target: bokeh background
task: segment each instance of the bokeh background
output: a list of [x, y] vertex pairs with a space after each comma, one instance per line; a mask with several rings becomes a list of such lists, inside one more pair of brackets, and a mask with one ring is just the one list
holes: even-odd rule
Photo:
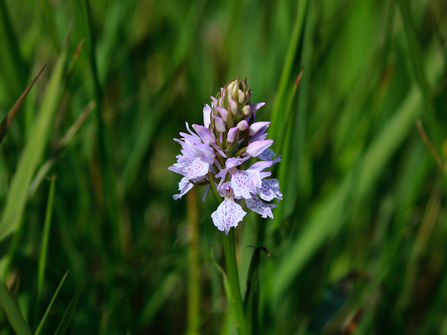
[[[209, 217], [218, 204], [210, 195], [203, 203], [200, 187], [179, 201], [172, 200], [181, 177], [167, 170], [181, 149], [172, 139], [185, 129], [185, 122], [202, 123], [202, 107], [230, 79], [247, 77], [253, 91], [252, 102], [267, 102], [258, 114], [258, 120], [272, 120], [269, 135], [276, 141], [273, 148], [283, 159], [273, 174], [280, 180], [284, 198], [271, 221], [250, 213], [236, 231], [242, 290], [253, 251], [248, 245], [265, 246], [271, 254], [260, 259], [260, 323], [264, 334], [442, 334], [447, 332], [447, 234], [446, 215], [447, 97], [446, 93], [447, 29], [447, 1], [440, 0], [286, 1], [231, 0], [227, 1], [83, 0], [0, 0], [0, 115], [2, 119], [44, 64], [48, 64], [25, 100], [0, 147], [0, 272], [30, 325], [35, 330], [66, 271], [70, 270], [44, 325], [43, 334], [54, 334], [79, 284], [83, 286], [67, 334], [235, 334], [222, 286], [222, 279], [212, 260], [222, 264], [222, 243]], [[0, 316], [0, 334], [14, 334], [3, 310]], [[52, 215], [47, 231], [43, 228], [48, 207]], [[53, 176], [54, 200], [48, 200]], [[295, 82], [302, 69], [298, 87]]]

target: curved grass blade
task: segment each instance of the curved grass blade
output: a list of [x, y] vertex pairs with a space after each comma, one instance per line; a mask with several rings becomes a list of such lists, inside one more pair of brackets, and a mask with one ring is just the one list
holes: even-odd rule
[[73, 315], [82, 290], [82, 286], [80, 285], [79, 285], [75, 293], [75, 295], [69, 305], [67, 311], [66, 311], [62, 320], [57, 330], [56, 331], [55, 335], [61, 335], [65, 334], [68, 327], [71, 321]]
[[31, 82], [22, 94], [9, 111], [6, 116], [2, 121], [0, 124], [0, 144], [5, 136], [8, 129], [11, 123], [15, 117], [17, 113], [17, 112], [24, 101], [25, 98], [37, 79], [38, 79], [40, 75], [43, 71], [47, 64], [45, 64], [39, 72]]
[[37, 329], [35, 333], [35, 335], [39, 335], [41, 333], [42, 329], [43, 326], [46, 320], [48, 315], [55, 300], [70, 270], [67, 270], [67, 271], [62, 279], [53, 296], [50, 302], [44, 315], [41, 320]]
[[32, 334], [27, 323], [22, 314], [18, 305], [3, 282], [0, 282], [0, 305], [16, 334], [21, 335], [30, 335]]
[[21, 221], [28, 195], [28, 189], [33, 175], [38, 164], [41, 159], [49, 137], [48, 135], [50, 126], [57, 108], [59, 100], [59, 90], [61, 86], [63, 78], [63, 72], [67, 51], [65, 46], [58, 60], [45, 93], [39, 113], [30, 131], [28, 143], [27, 142], [10, 187], [7, 200], [5, 205], [2, 219], [0, 223], [0, 241], [17, 230]]

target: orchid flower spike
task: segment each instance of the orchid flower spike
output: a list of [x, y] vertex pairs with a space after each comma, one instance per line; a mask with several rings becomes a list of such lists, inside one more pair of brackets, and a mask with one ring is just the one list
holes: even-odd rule
[[[207, 186], [203, 199], [210, 188], [218, 192], [215, 195], [224, 199], [211, 216], [213, 223], [217, 229], [228, 234], [231, 228], [236, 228], [246, 214], [239, 202], [244, 201], [247, 207], [264, 218], [268, 217], [273, 218], [272, 209], [278, 206], [269, 202], [274, 200], [281, 201], [283, 196], [277, 179], [266, 179], [271, 175], [271, 171], [264, 171], [280, 161], [281, 155], [277, 157], [271, 147], [274, 141], [270, 139], [266, 139], [268, 135], [266, 131], [271, 122], [255, 122], [255, 116], [257, 112], [265, 103], [252, 104], [250, 100], [252, 93], [247, 84], [247, 80], [243, 81], [238, 78], [220, 89], [216, 97], [211, 97], [211, 106], [206, 104], [203, 109], [203, 125], [192, 124], [193, 133], [186, 122], [188, 133], [180, 133], [181, 139], [173, 139], [181, 145], [181, 155], [176, 156], [177, 162], [167, 169], [183, 176], [179, 184], [179, 194], [174, 195], [175, 200], [179, 199], [197, 184]], [[251, 158], [261, 159], [245, 169], [245, 163]]]

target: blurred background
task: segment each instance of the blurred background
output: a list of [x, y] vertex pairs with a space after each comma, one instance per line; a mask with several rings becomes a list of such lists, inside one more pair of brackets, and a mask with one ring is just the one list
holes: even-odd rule
[[[243, 290], [253, 250], [247, 245], [266, 246], [271, 256], [261, 255], [259, 324], [265, 334], [447, 334], [447, 253], [446, 196], [447, 116], [446, 110], [447, 2], [442, 0], [286, 1], [233, 0], [222, 2], [205, 1], [103, 0], [0, 0], [0, 114], [1, 120], [44, 65], [48, 63], [12, 123], [0, 147], [0, 272], [34, 331], [66, 271], [70, 270], [44, 325], [43, 334], [54, 333], [80, 283], [83, 289], [67, 333], [73, 334], [235, 334], [222, 286], [222, 278], [212, 261], [222, 264], [222, 243], [210, 218], [218, 203], [210, 196], [203, 202], [201, 188], [174, 202], [180, 176], [168, 171], [181, 147], [172, 140], [189, 123], [202, 123], [202, 109], [226, 82], [242, 76], [253, 90], [252, 103], [266, 102], [256, 119], [273, 121], [268, 136], [276, 141], [272, 148], [283, 159], [274, 173], [285, 196], [271, 221], [250, 213], [236, 231], [240, 278]], [[3, 312], [0, 316], [0, 334], [14, 334]], [[53, 214], [44, 230], [47, 209]], [[53, 177], [54, 199], [49, 198], [52, 183]], [[295, 81], [303, 69], [298, 87]]]

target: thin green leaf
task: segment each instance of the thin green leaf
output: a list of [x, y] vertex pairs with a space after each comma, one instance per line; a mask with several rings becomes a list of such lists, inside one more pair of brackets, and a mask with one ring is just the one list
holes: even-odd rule
[[308, 7], [308, 0], [302, 0], [298, 2], [298, 15], [292, 34], [288, 50], [285, 58], [280, 81], [277, 98], [273, 110], [271, 117], [272, 123], [269, 132], [272, 138], [277, 139], [279, 135], [283, 132], [283, 128], [286, 124], [282, 114], [290, 85], [290, 78], [292, 74], [292, 70], [297, 58], [297, 54], [298, 46], [304, 25], [306, 15]]
[[51, 182], [46, 212], [44, 226], [41, 243], [41, 251], [39, 259], [38, 271], [37, 292], [37, 305], [39, 305], [41, 297], [46, 266], [46, 262], [48, 246], [49, 238], [51, 223], [52, 212], [53, 208], [54, 192], [56, 176], [53, 175]]
[[55, 335], [64, 335], [71, 321], [73, 315], [82, 290], [82, 286], [80, 285], [79, 285], [75, 293], [75, 295], [69, 305], [67, 311], [66, 311], [62, 320], [57, 330], [56, 331]]
[[0, 144], [5, 136], [8, 129], [11, 123], [15, 117], [19, 109], [28, 93], [46, 66], [48, 64], [45, 64], [39, 72], [31, 82], [19, 98], [9, 111], [5, 117], [0, 124]]
[[21, 221], [24, 211], [28, 193], [28, 189], [33, 175], [37, 166], [41, 159], [48, 140], [48, 136], [51, 123], [58, 105], [59, 89], [61, 85], [63, 72], [67, 51], [65, 46], [58, 60], [46, 91], [43, 100], [39, 114], [32, 127], [29, 138], [16, 171], [13, 178], [4, 210], [2, 220], [0, 223], [0, 241], [16, 231]]
[[31, 331], [27, 323], [22, 314], [18, 305], [3, 282], [0, 282], [0, 305], [6, 315], [7, 318], [15, 332], [19, 335], [32, 335]]
[[70, 270], [67, 270], [55, 292], [50, 302], [44, 315], [41, 320], [37, 329], [36, 330], [35, 335], [39, 335], [41, 333], [42, 329], [43, 326], [51, 309], [56, 298]]

